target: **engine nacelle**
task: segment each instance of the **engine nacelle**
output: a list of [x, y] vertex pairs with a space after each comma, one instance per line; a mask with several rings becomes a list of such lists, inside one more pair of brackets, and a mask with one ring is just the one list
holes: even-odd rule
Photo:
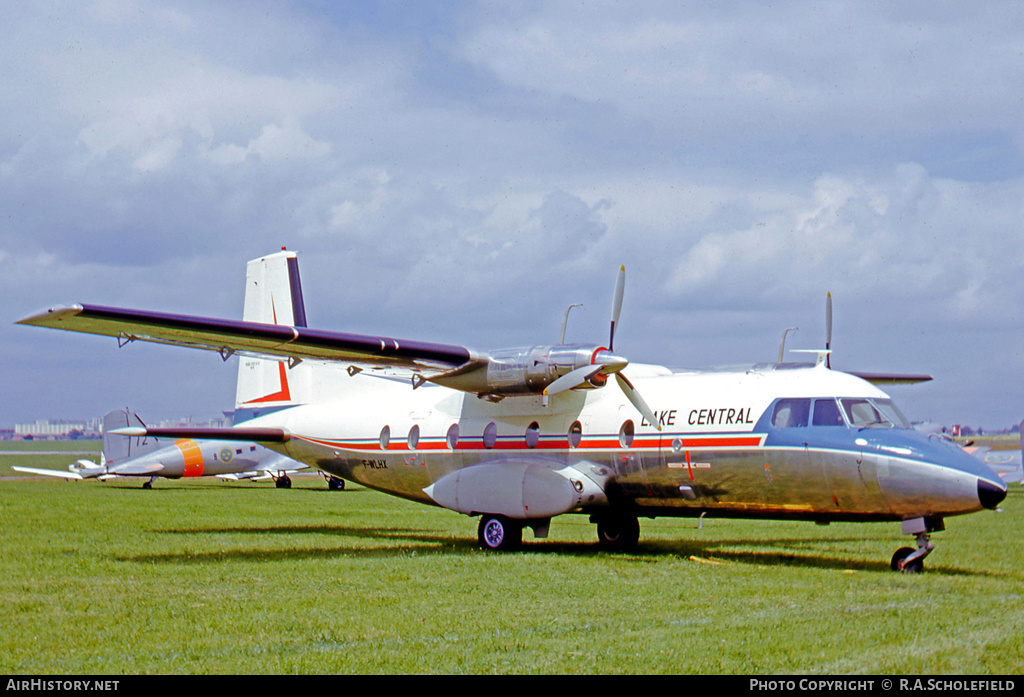
[[556, 380], [577, 369], [593, 366], [602, 370], [575, 387], [602, 387], [607, 381], [608, 375], [625, 365], [626, 361], [600, 345], [568, 344], [499, 350], [488, 354], [486, 363], [467, 371], [460, 371], [431, 378], [435, 383], [483, 395], [540, 394]]

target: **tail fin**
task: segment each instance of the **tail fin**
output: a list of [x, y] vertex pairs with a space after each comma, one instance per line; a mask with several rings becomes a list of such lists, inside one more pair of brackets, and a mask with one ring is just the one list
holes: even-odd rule
[[249, 321], [300, 327], [307, 327], [296, 253], [284, 250], [248, 262], [246, 272], [246, 288], [243, 313], [243, 321]]
[[[282, 251], [249, 261], [247, 265], [243, 320], [263, 323], [302, 327], [307, 326], [296, 252]], [[236, 411], [271, 406], [281, 406], [302, 401], [296, 390], [299, 386], [295, 369], [282, 361], [251, 357], [240, 357], [236, 394]]]
[[102, 464], [109, 466], [115, 465], [135, 457], [162, 447], [155, 438], [129, 437], [111, 434], [112, 430], [129, 427], [145, 427], [145, 425], [134, 412], [127, 409], [122, 409], [109, 412], [103, 417], [103, 443]]

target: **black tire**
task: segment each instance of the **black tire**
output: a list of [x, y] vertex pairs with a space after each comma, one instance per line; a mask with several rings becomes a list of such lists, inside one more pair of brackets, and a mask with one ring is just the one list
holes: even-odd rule
[[343, 491], [345, 488], [345, 481], [337, 477], [332, 476], [328, 480], [328, 489], [334, 491]]
[[906, 558], [916, 551], [912, 548], [908, 547], [904, 547], [897, 550], [894, 554], [891, 560], [891, 570], [906, 573], [918, 573], [922, 572], [924, 568], [923, 559], [916, 559], [905, 565], [902, 563]]
[[627, 515], [607, 515], [600, 517], [597, 521], [597, 530], [599, 545], [602, 549], [613, 551], [623, 551], [635, 549], [638, 545], [640, 533], [639, 522], [635, 516]]
[[291, 489], [291, 482], [290, 477], [284, 476], [277, 479], [275, 483], [277, 488], [287, 489]]
[[482, 549], [492, 551], [508, 551], [518, 549], [522, 541], [522, 525], [504, 516], [492, 515], [483, 515], [478, 526], [478, 543]]

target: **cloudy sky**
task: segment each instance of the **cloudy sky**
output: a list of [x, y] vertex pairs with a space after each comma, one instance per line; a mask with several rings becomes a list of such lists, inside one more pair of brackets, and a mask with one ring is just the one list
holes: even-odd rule
[[485, 350], [555, 341], [567, 304], [585, 303], [570, 319], [569, 341], [604, 341], [616, 269], [627, 267], [626, 299], [616, 347], [634, 361], [696, 367], [774, 361], [783, 329], [796, 326], [789, 348], [821, 347], [826, 293], [834, 298], [834, 367], [930, 373], [933, 383], [890, 390], [911, 419], [1005, 428], [1024, 419], [1024, 272], [1024, 6], [1017, 2], [628, 2], [195, 2], [42, 0], [0, 4], [5, 39], [0, 50], [0, 380], [0, 427], [45, 418], [84, 418], [127, 404], [149, 421], [186, 415], [207, 418], [233, 406], [235, 363], [210, 353], [147, 345], [117, 348], [116, 340], [13, 325], [16, 320], [52, 305], [82, 302], [235, 318], [241, 313], [245, 261], [284, 247], [299, 251], [310, 324], [322, 328], [455, 343]]

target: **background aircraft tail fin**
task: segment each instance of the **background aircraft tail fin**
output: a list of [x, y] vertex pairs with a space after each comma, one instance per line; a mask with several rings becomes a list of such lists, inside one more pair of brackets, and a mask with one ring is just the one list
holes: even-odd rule
[[129, 427], [146, 427], [136, 414], [128, 409], [121, 409], [110, 412], [103, 417], [103, 450], [101, 463], [110, 466], [123, 462], [129, 459], [157, 449], [162, 446], [153, 438], [127, 437], [113, 434], [112, 431]]
[[[296, 253], [283, 250], [248, 262], [246, 272], [246, 286], [242, 320], [286, 326], [307, 327], [306, 317]], [[239, 362], [235, 409], [244, 411], [301, 402], [305, 371], [284, 361], [240, 355]]]

